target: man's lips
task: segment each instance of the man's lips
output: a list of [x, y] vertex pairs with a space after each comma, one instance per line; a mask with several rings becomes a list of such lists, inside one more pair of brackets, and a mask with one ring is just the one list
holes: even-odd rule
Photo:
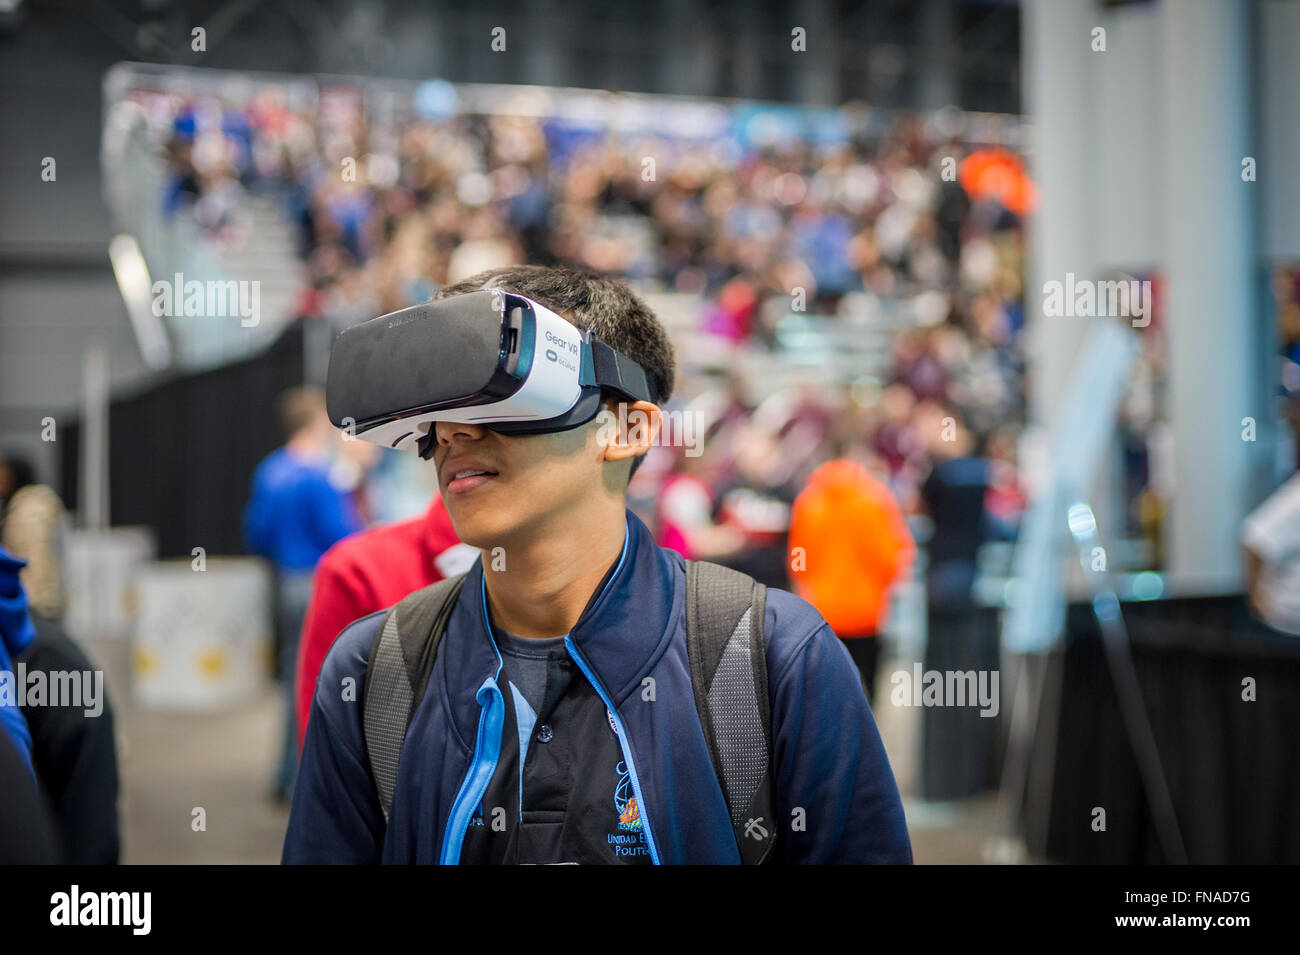
[[448, 485], [448, 491], [453, 494], [461, 494], [469, 492], [492, 480], [497, 475], [485, 474], [477, 474], [475, 475], [462, 477], [451, 480]]
[[447, 490], [453, 494], [460, 494], [467, 493], [487, 483], [499, 475], [494, 470], [473, 462], [456, 462], [444, 466], [442, 470], [447, 480]]

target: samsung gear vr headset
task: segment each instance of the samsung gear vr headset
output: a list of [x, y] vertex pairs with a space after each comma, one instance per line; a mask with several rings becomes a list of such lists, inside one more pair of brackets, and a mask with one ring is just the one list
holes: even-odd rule
[[436, 444], [434, 421], [475, 423], [509, 435], [559, 432], [586, 424], [598, 414], [603, 390], [633, 401], [652, 401], [651, 377], [641, 366], [534, 300], [501, 290], [479, 290], [407, 308], [349, 327], [338, 336], [331, 350], [326, 389], [327, 409], [332, 423], [369, 442], [402, 450], [415, 443], [426, 459]]

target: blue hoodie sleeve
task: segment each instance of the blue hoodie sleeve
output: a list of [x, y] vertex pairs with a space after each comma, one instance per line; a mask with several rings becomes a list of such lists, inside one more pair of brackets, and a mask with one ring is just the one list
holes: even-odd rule
[[362, 690], [370, 647], [384, 615], [382, 611], [355, 621], [339, 635], [324, 661], [316, 687], [297, 778], [282, 857], [282, 864], [379, 864], [386, 826], [369, 767], [362, 724]]
[[801, 645], [771, 684], [776, 777], [775, 812], [784, 832], [784, 862], [798, 864], [912, 864], [912, 853], [899, 792], [852, 657], [824, 621]]

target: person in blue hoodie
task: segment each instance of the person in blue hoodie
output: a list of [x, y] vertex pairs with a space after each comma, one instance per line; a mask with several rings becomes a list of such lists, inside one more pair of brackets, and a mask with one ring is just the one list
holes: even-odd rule
[[291, 796], [297, 765], [297, 737], [294, 701], [295, 668], [300, 636], [310, 601], [315, 566], [330, 547], [362, 526], [353, 501], [330, 477], [331, 447], [339, 441], [328, 420], [324, 394], [312, 387], [290, 389], [280, 396], [280, 410], [287, 443], [267, 456], [253, 474], [249, 499], [243, 515], [245, 542], [251, 552], [269, 559], [274, 568], [278, 674], [287, 707], [273, 796], [283, 802]]
[[[695, 705], [685, 638], [685, 563], [679, 554], [659, 547], [648, 528], [627, 508], [627, 485], [637, 462], [658, 437], [656, 428], [600, 435], [598, 420], [558, 433], [508, 436], [481, 425], [438, 422], [428, 452], [457, 535], [481, 551], [452, 606], [424, 696], [415, 706], [404, 741], [387, 819], [369, 765], [362, 714], [367, 661], [384, 612], [367, 615], [343, 629], [318, 676], [283, 853], [284, 863], [609, 864], [733, 864], [742, 861], [735, 830]], [[764, 629], [772, 734], [773, 859], [788, 863], [911, 863], [912, 853], [896, 783], [853, 661], [813, 606], [786, 591], [768, 589]], [[676, 367], [669, 337], [648, 307], [620, 282], [572, 269], [523, 266], [487, 271], [438, 291], [436, 299], [494, 287], [536, 300], [643, 366], [655, 400], [628, 405], [654, 422], [672, 390]]]
[[31, 644], [36, 635], [35, 628], [28, 611], [26, 594], [20, 582], [19, 572], [27, 565], [25, 561], [0, 548], [0, 732], [7, 736], [30, 774], [34, 772], [32, 762], [32, 741], [30, 731], [22, 711], [19, 707], [13, 660]]
[[31, 734], [22, 710], [18, 707], [18, 689], [12, 661], [32, 643], [36, 635], [18, 573], [27, 563], [0, 547], [0, 865], [33, 864], [50, 864], [57, 861], [56, 845], [47, 804], [40, 791], [34, 769]]

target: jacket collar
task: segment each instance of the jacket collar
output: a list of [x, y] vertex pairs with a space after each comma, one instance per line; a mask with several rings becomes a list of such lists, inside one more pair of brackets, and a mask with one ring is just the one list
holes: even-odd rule
[[643, 675], [649, 671], [665, 650], [672, 635], [672, 622], [684, 596], [676, 592], [671, 564], [643, 522], [629, 510], [626, 515], [626, 535], [623, 555], [602, 587], [598, 588], [572, 630], [571, 639], [617, 705], [638, 686]]
[[[593, 595], [570, 633], [571, 640], [616, 704], [638, 687], [642, 678], [665, 651], [672, 636], [671, 622], [677, 617], [684, 595], [675, 587], [672, 565], [642, 521], [628, 510], [623, 553]], [[471, 566], [448, 624], [448, 639], [443, 640], [439, 653], [445, 654], [449, 696], [463, 740], [471, 747], [480, 708], [474, 697], [486, 679], [497, 677], [501, 661], [491, 634], [485, 603], [482, 556]]]

